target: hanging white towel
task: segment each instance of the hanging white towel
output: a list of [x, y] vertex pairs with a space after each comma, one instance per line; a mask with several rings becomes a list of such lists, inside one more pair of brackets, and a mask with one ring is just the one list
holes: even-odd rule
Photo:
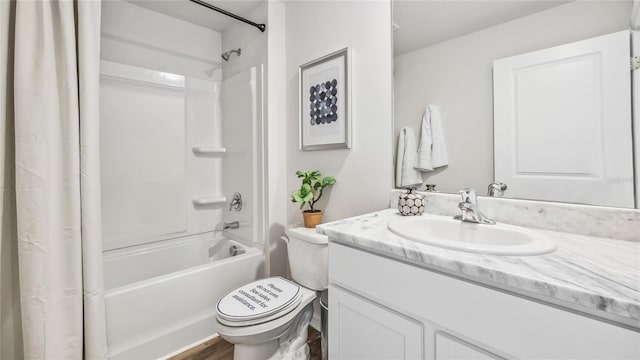
[[415, 135], [413, 129], [408, 127], [404, 127], [400, 131], [397, 150], [396, 173], [396, 187], [409, 187], [422, 184], [422, 174], [414, 168], [417, 152]]
[[414, 167], [421, 171], [432, 171], [436, 168], [448, 165], [448, 158], [442, 122], [439, 110], [436, 105], [427, 105], [422, 119], [420, 140], [417, 154], [417, 158]]

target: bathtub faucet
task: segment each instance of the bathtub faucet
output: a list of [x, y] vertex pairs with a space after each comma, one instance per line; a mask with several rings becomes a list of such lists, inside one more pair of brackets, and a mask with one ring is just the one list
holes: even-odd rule
[[243, 202], [242, 195], [238, 192], [234, 192], [232, 200], [229, 206], [229, 211], [235, 210], [238, 211], [242, 210]]
[[238, 227], [240, 226], [238, 221], [234, 221], [232, 222], [225, 222], [223, 225], [223, 230], [236, 229], [240, 228]]

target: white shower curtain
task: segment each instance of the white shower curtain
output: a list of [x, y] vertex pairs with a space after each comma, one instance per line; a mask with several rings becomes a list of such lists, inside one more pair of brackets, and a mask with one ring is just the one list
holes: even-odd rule
[[100, 2], [89, 0], [64, 0], [54, 1], [12, 0], [0, 2], [0, 74], [2, 82], [0, 97], [0, 228], [0, 358], [5, 359], [92, 359], [106, 357], [106, 336], [103, 295], [99, 155], [99, 87]]

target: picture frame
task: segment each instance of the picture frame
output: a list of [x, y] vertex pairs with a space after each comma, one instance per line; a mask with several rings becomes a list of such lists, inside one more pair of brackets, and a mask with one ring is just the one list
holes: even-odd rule
[[338, 149], [350, 149], [352, 133], [351, 129], [350, 52], [347, 47], [299, 66], [299, 148], [303, 151]]

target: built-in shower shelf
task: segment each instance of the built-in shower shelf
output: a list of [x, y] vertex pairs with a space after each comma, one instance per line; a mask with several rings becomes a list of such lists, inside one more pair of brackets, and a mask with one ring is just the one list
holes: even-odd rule
[[197, 147], [193, 147], [192, 150], [195, 155], [210, 156], [226, 154], [226, 148], [222, 147], [213, 147], [203, 146], [199, 146]]
[[226, 197], [222, 196], [218, 196], [220, 197], [197, 197], [192, 199], [193, 204], [196, 206], [207, 206], [225, 204], [226, 202]]

